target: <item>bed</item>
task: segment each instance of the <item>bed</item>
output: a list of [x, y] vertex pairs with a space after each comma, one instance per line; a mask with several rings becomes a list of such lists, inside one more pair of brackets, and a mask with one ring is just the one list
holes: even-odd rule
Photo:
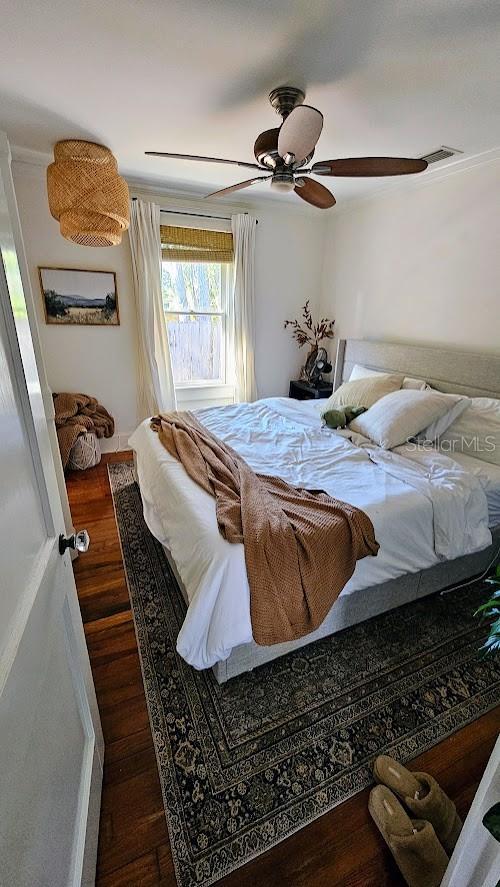
[[[377, 558], [363, 558], [319, 629], [293, 642], [265, 647], [253, 643], [250, 618], [249, 592], [242, 545], [230, 545], [218, 533], [213, 499], [185, 475], [184, 467], [166, 452], [146, 421], [130, 437], [147, 525], [165, 549], [189, 607], [177, 644], [178, 653], [195, 668], [212, 668], [219, 683], [339, 630], [480, 573], [493, 558], [500, 543], [500, 468], [463, 455], [452, 459], [436, 452], [415, 453], [403, 445], [393, 454], [386, 451], [370, 452], [341, 434], [321, 428], [318, 402], [271, 398], [254, 403], [196, 412], [200, 420], [241, 454], [257, 472], [280, 475], [293, 484], [322, 489], [363, 509], [371, 517], [381, 549]], [[333, 387], [348, 379], [355, 364], [386, 372], [399, 372], [428, 381], [434, 388], [446, 392], [500, 398], [500, 357], [360, 340], [341, 340], [338, 344]]]

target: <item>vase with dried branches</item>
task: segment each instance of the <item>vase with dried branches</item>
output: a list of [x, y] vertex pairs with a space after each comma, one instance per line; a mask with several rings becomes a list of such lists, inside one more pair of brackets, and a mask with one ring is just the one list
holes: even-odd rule
[[307, 344], [311, 347], [305, 364], [301, 370], [301, 379], [309, 379], [307, 368], [313, 366], [318, 353], [319, 343], [326, 339], [333, 339], [334, 335], [333, 327], [336, 321], [325, 318], [320, 319], [318, 323], [314, 323], [309, 305], [308, 299], [302, 309], [302, 320], [285, 320], [284, 324], [284, 328], [292, 327], [292, 337], [297, 343], [300, 349]]

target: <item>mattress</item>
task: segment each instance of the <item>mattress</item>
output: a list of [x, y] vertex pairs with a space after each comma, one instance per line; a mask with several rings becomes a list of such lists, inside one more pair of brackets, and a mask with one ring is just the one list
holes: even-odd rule
[[[318, 403], [276, 397], [247, 404], [197, 411], [197, 416], [210, 430], [240, 453], [256, 472], [278, 475], [294, 485], [323, 490], [364, 510], [372, 520], [380, 549], [378, 557], [360, 560], [342, 595], [430, 567], [439, 562], [484, 549], [492, 542], [488, 524], [488, 502], [481, 481], [454, 460], [433, 451], [420, 453], [382, 451], [363, 439], [351, 442], [346, 435], [321, 426]], [[214, 499], [188, 477], [181, 464], [167, 453], [146, 420], [130, 438], [130, 445], [134, 448], [145, 517], [150, 530], [171, 552], [190, 604], [176, 644], [179, 654], [195, 668], [203, 669], [227, 658], [233, 648], [251, 642], [250, 600], [243, 545], [230, 545], [218, 532]]]

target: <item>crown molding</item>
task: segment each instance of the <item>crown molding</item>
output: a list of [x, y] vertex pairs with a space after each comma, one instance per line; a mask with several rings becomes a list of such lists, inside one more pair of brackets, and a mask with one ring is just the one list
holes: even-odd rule
[[[210, 201], [203, 197], [203, 188], [177, 188], [171, 183], [148, 180], [121, 172], [122, 177], [128, 182], [131, 196], [144, 197], [164, 204], [163, 208], [170, 208], [179, 211], [190, 209], [208, 213], [218, 214], [244, 212], [258, 212], [260, 208], [293, 209], [294, 213], [299, 213], [316, 216], [318, 211], [310, 205], [298, 203], [291, 207], [287, 201], [277, 198], [252, 196], [249, 200], [236, 203]], [[15, 163], [46, 169], [49, 164], [53, 162], [53, 156], [49, 153], [38, 151], [20, 146], [11, 146], [12, 158]]]
[[[131, 175], [121, 173], [129, 185], [132, 195], [159, 199], [177, 210], [196, 207], [201, 211], [218, 213], [222, 210], [228, 213], [257, 210], [261, 208], [288, 209], [308, 215], [317, 216], [317, 210], [307, 205], [295, 204], [293, 206], [284, 199], [252, 195], [246, 201], [236, 204], [224, 202], [207, 201], [203, 196], [201, 188], [176, 188], [175, 184], [156, 182]], [[461, 174], [479, 166], [488, 165], [500, 161], [500, 146], [469, 156], [462, 156], [437, 166], [417, 176], [401, 177], [389, 180], [369, 193], [357, 196], [344, 196], [336, 206], [334, 216], [327, 216], [326, 220], [351, 212], [362, 206], [384, 198], [411, 190], [430, 187], [452, 176]], [[17, 145], [10, 145], [11, 158], [13, 162], [46, 168], [53, 160], [52, 154], [27, 148]], [[0, 131], [0, 153], [4, 154], [9, 145], [6, 135]]]
[[174, 209], [178, 211], [188, 209], [219, 215], [241, 212], [257, 213], [268, 209], [288, 211], [314, 217], [318, 217], [318, 210], [308, 204], [298, 201], [293, 204], [281, 198], [266, 197], [254, 195], [247, 200], [236, 203], [231, 203], [226, 200], [211, 200], [204, 197], [201, 189], [177, 189], [170, 184], [156, 183], [135, 177], [124, 175], [130, 189], [131, 196], [145, 197], [162, 203], [164, 209]]
[[492, 164], [500, 160], [500, 146], [471, 156], [459, 158], [443, 164], [434, 169], [430, 169], [424, 173], [416, 176], [403, 177], [390, 181], [367, 194], [344, 199], [341, 205], [337, 205], [338, 209], [335, 216], [354, 211], [364, 205], [401, 193], [428, 187], [443, 181], [448, 178], [465, 173], [474, 168]]
[[187, 189], [176, 189], [160, 183], [155, 184], [142, 181], [136, 178], [125, 176], [132, 197], [146, 198], [162, 204], [162, 209], [180, 212], [184, 210], [197, 211], [201, 213], [221, 215], [237, 213], [248, 209], [245, 204], [236, 204], [224, 202], [223, 204], [203, 198], [199, 191], [191, 191]]
[[203, 192], [201, 188], [178, 188], [170, 182], [153, 181], [136, 176], [120, 173], [127, 182], [131, 192], [135, 196], [140, 196], [140, 194], [162, 195], [176, 199], [190, 198], [203, 200]]
[[53, 162], [53, 158], [52, 154], [31, 149], [16, 145], [11, 145], [12, 156], [12, 160], [17, 163], [23, 163], [34, 166], [42, 167], [46, 168], [49, 164]]

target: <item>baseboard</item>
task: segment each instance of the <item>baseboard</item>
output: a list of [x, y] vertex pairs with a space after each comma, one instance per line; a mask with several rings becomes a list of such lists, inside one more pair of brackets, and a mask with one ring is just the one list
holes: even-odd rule
[[130, 449], [128, 441], [133, 432], [132, 430], [125, 432], [118, 432], [109, 438], [101, 438], [99, 442], [101, 451], [103, 453], [110, 453], [122, 451]]

